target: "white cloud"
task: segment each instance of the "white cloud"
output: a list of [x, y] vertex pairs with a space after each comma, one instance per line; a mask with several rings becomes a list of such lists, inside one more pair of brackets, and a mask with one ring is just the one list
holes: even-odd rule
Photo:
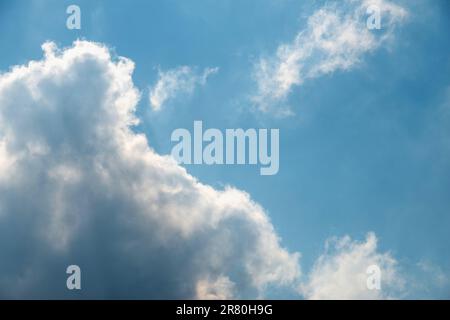
[[15, 160], [7, 151], [6, 148], [6, 141], [2, 140], [0, 140], [0, 167], [2, 170], [2, 172], [0, 172], [0, 182], [2, 178], [3, 179], [6, 179], [11, 173], [12, 166]]
[[[274, 56], [261, 58], [255, 65], [254, 72], [254, 78], [257, 84], [257, 92], [253, 97], [253, 101], [258, 109], [263, 112], [269, 112], [279, 116], [284, 116], [293, 114], [286, 100], [293, 87], [298, 86], [308, 79], [331, 73], [337, 70], [347, 70], [358, 64], [364, 54], [373, 50], [392, 38], [394, 27], [408, 14], [404, 8], [384, 0], [368, 0], [362, 1], [346, 0], [328, 4], [314, 12], [308, 19], [306, 28], [298, 33], [294, 40], [290, 43], [280, 45]], [[371, 5], [376, 5], [381, 11], [382, 31], [370, 31], [366, 25], [367, 14], [366, 9]]]
[[167, 101], [175, 97], [180, 94], [190, 94], [194, 91], [195, 87], [200, 85], [204, 86], [209, 76], [218, 72], [218, 68], [206, 68], [202, 73], [198, 73], [194, 68], [187, 66], [182, 66], [177, 68], [166, 71], [159, 71], [159, 78], [154, 87], [150, 89], [149, 97], [150, 105], [154, 111], [159, 111]]
[[[294, 287], [300, 275], [299, 255], [283, 248], [263, 208], [251, 200], [248, 194], [230, 187], [220, 191], [199, 182], [169, 157], [156, 154], [149, 146], [145, 135], [133, 133], [130, 126], [137, 123], [134, 113], [140, 94], [132, 82], [133, 62], [125, 58], [112, 58], [107, 47], [87, 41], [78, 41], [70, 48], [60, 50], [52, 43], [44, 44], [45, 58], [15, 67], [9, 72], [0, 75], [0, 259], [0, 298], [71, 298], [74, 294], [65, 288], [65, 268], [72, 263], [82, 268], [82, 298], [132, 298], [259, 297], [269, 285]], [[155, 95], [160, 103], [168, 97], [161, 93], [166, 86], [162, 84]], [[196, 82], [204, 82], [209, 72], [205, 72]]]
[[234, 289], [234, 283], [230, 281], [229, 277], [219, 276], [218, 278], [213, 280], [207, 279], [203, 279], [198, 281], [196, 290], [197, 290], [196, 298], [203, 300], [223, 300], [232, 299], [234, 295], [233, 293]]
[[[396, 295], [402, 293], [404, 285], [404, 281], [398, 272], [397, 261], [388, 253], [381, 253], [377, 251], [377, 239], [374, 233], [369, 233], [365, 241], [361, 242], [353, 241], [347, 236], [339, 239], [335, 238], [328, 241], [326, 247], [326, 252], [318, 258], [308, 276], [306, 281], [301, 285], [300, 290], [303, 295], [308, 299], [383, 299], [396, 298]], [[369, 290], [367, 284], [368, 275], [367, 268], [374, 265], [378, 266], [381, 271], [381, 290], [374, 289]]]

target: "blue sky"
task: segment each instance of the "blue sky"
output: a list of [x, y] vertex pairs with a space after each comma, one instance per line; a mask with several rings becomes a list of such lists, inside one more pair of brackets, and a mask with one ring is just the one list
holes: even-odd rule
[[[425, 262], [448, 277], [450, 270], [450, 144], [449, 140], [450, 102], [450, 4], [444, 0], [394, 2], [408, 11], [408, 17], [394, 29], [392, 39], [359, 56], [360, 61], [347, 70], [338, 69], [323, 75], [306, 79], [301, 85], [292, 85], [285, 101], [295, 114], [283, 117], [257, 110], [250, 99], [258, 89], [252, 74], [259, 59], [273, 57], [280, 44], [291, 43], [300, 31], [307, 28], [308, 17], [325, 5], [324, 1], [263, 0], [259, 1], [118, 1], [0, 1], [0, 70], [5, 73], [11, 66], [42, 58], [42, 42], [53, 41], [61, 48], [70, 46], [75, 39], [83, 39], [105, 44], [118, 55], [131, 59], [135, 64], [133, 83], [142, 93], [136, 113], [141, 122], [134, 130], [145, 134], [151, 147], [159, 154], [169, 154], [173, 145], [169, 136], [175, 128], [192, 128], [194, 120], [201, 120], [208, 128], [280, 128], [280, 172], [273, 176], [260, 176], [257, 166], [186, 166], [187, 171], [204, 183], [220, 189], [228, 184], [245, 191], [266, 210], [284, 246], [291, 252], [301, 252], [302, 271], [307, 274], [321, 253], [328, 238], [349, 236], [361, 242], [370, 231], [377, 235], [379, 251], [392, 253], [409, 282], [420, 282], [405, 296], [416, 298], [450, 298], [450, 283], [431, 285], [430, 274], [417, 266]], [[159, 113], [152, 110], [148, 100], [149, 92], [158, 80], [158, 70], [168, 70], [188, 65], [199, 71], [217, 66], [219, 71], [192, 92], [170, 100]], [[73, 3], [79, 4], [82, 14], [82, 30], [66, 29], [66, 7]]]

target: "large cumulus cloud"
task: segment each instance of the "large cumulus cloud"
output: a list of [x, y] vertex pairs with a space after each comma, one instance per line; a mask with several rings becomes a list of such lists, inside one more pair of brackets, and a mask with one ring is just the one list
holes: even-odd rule
[[[96, 298], [200, 298], [261, 297], [266, 287], [273, 285], [294, 286], [300, 275], [297, 253], [290, 253], [283, 248], [264, 210], [244, 192], [231, 188], [218, 190], [199, 182], [168, 157], [159, 155], [153, 151], [144, 135], [134, 133], [131, 128], [137, 122], [134, 113], [140, 94], [132, 82], [133, 62], [127, 59], [112, 56], [105, 46], [86, 41], [76, 41], [72, 47], [60, 51], [53, 43], [43, 44], [44, 58], [12, 69], [0, 76], [0, 298], [60, 298], [73, 297]], [[82, 272], [82, 292], [73, 292], [66, 289], [66, 267], [70, 264], [80, 265]]]

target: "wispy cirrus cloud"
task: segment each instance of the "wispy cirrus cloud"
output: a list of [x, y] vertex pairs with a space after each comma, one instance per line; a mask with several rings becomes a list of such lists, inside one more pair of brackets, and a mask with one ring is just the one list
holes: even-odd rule
[[192, 94], [196, 87], [205, 85], [209, 76], [218, 72], [219, 68], [205, 68], [201, 73], [196, 68], [188, 66], [182, 66], [165, 71], [159, 70], [159, 76], [155, 85], [150, 89], [149, 96], [150, 107], [155, 111], [158, 111], [162, 109], [164, 104], [178, 95], [185, 94]]
[[[274, 56], [260, 58], [255, 65], [253, 74], [257, 87], [256, 93], [252, 96], [252, 100], [259, 111], [270, 113], [280, 116], [292, 115], [293, 111], [287, 104], [287, 98], [293, 87], [301, 85], [308, 79], [314, 78], [340, 70], [349, 70], [360, 62], [364, 54], [373, 51], [392, 38], [394, 29], [407, 15], [407, 11], [402, 7], [386, 0], [367, 0], [363, 1], [348, 0], [330, 3], [317, 10], [308, 18], [306, 28], [298, 33], [292, 42], [283, 44], [278, 47]], [[380, 10], [381, 20], [381, 30], [372, 31], [367, 28], [367, 9], [374, 6]]]

